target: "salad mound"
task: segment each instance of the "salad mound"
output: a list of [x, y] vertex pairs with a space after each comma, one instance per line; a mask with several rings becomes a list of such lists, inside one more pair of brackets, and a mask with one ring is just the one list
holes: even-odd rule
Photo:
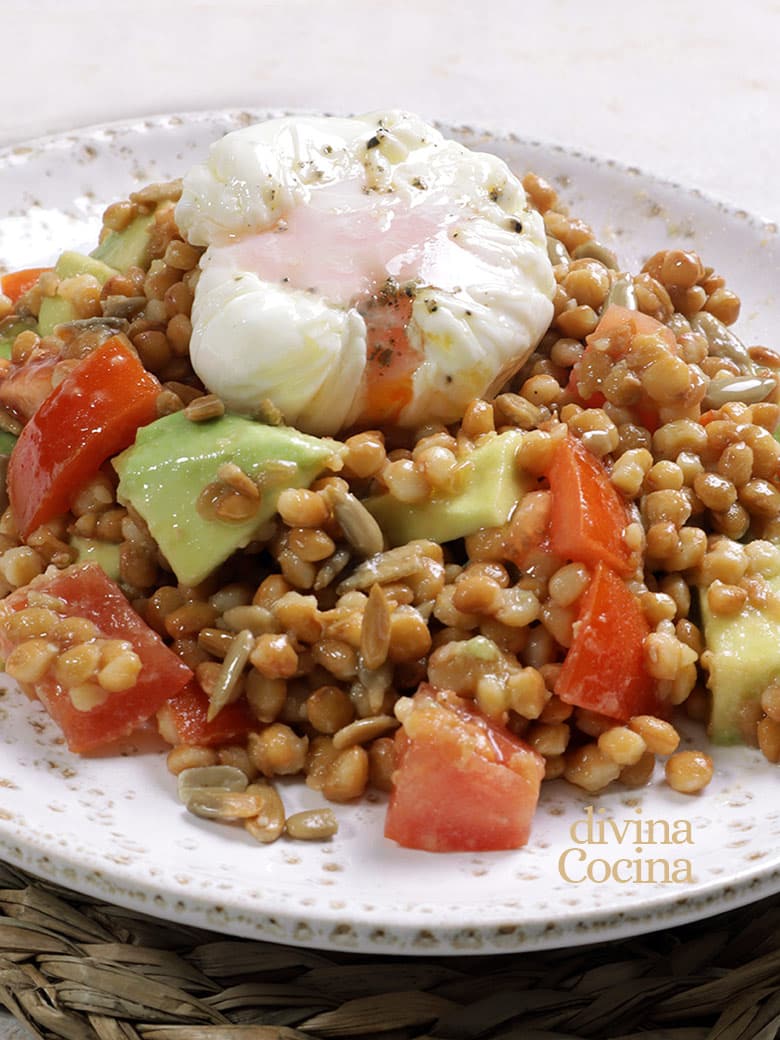
[[[338, 820], [328, 808], [287, 817], [276, 778], [299, 776], [327, 802], [351, 802], [373, 789], [390, 793], [385, 836], [405, 846], [434, 852], [515, 848], [527, 842], [542, 782], [562, 778], [589, 793], [665, 780], [675, 791], [696, 795], [712, 780], [708, 748], [679, 750], [678, 718], [704, 723], [711, 743], [757, 745], [772, 764], [780, 760], [780, 355], [735, 336], [740, 298], [692, 250], [663, 249], [632, 274], [539, 175], [512, 173], [498, 158], [469, 153], [405, 113], [385, 113], [350, 120], [276, 121], [224, 138], [211, 161], [179, 182], [150, 186], [107, 208], [100, 242], [89, 256], [66, 250], [53, 267], [12, 273], [0, 281], [0, 442], [8, 497], [0, 521], [0, 644], [6, 671], [51, 714], [74, 753], [87, 753], [153, 724], [167, 743], [180, 798], [197, 815], [241, 826], [259, 842], [332, 837]], [[211, 174], [234, 163], [229, 199]], [[286, 192], [275, 196], [256, 169], [270, 170]], [[306, 228], [316, 231], [317, 256], [303, 256]], [[192, 337], [210, 359], [193, 367]]]

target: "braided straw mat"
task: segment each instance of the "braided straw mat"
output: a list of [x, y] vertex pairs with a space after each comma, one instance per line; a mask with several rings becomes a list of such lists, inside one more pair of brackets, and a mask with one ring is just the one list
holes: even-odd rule
[[58, 888], [0, 863], [0, 1002], [35, 1036], [49, 1040], [292, 1040], [376, 1037], [388, 1040], [572, 1040], [603, 1037], [618, 1040], [773, 1040], [780, 1036], [780, 896], [698, 923], [637, 938], [549, 952], [431, 959], [378, 957], [326, 953], [222, 936], [154, 919]]

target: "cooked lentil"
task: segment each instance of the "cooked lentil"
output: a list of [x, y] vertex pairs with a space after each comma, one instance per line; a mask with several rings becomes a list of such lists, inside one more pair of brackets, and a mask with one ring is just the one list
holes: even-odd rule
[[655, 767], [655, 755], [647, 750], [635, 764], [625, 766], [621, 769], [619, 777], [620, 782], [626, 786], [631, 788], [635, 788], [644, 786], [649, 782], [653, 775]]
[[564, 777], [573, 784], [591, 793], [599, 792], [620, 776], [620, 766], [601, 749], [599, 745], [590, 743], [582, 746], [566, 755], [564, 773]]
[[598, 746], [612, 761], [621, 766], [633, 766], [638, 763], [647, 750], [647, 745], [640, 734], [624, 726], [616, 726], [601, 733], [598, 738]]
[[364, 793], [369, 777], [369, 758], [365, 748], [359, 745], [354, 745], [340, 751], [333, 746], [335, 754], [325, 769], [322, 785], [322, 790], [325, 797], [334, 802], [347, 802], [358, 798]]
[[713, 762], [709, 756], [699, 751], [682, 751], [674, 754], [666, 761], [665, 771], [667, 781], [673, 789], [679, 792], [689, 794], [698, 793], [711, 781], [713, 774]]
[[628, 726], [643, 739], [649, 751], [654, 754], [665, 755], [671, 755], [677, 748], [680, 740], [679, 735], [673, 726], [664, 720], [651, 716], [636, 716], [629, 721]]

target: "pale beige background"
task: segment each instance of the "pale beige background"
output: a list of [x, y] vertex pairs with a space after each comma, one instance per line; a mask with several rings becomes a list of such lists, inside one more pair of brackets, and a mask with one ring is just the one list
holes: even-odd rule
[[[448, 122], [478, 124], [605, 155], [700, 189], [780, 223], [780, 4], [776, 0], [710, 1], [660, 0], [641, 5], [621, 0], [487, 0], [395, 0], [391, 4], [369, 0], [135, 0], [131, 3], [90, 0], [2, 0], [4, 94], [0, 106], [0, 145], [96, 122], [167, 111], [236, 106], [316, 109], [344, 113], [383, 107], [405, 107]], [[23, 1035], [0, 1014], [0, 1040], [17, 1040]]]
[[780, 4], [775, 0], [709, 0], [658, 0], [642, 5], [622, 0], [393, 0], [132, 0], [67, 0], [3, 0], [3, 99], [0, 103], [0, 144], [103, 120], [174, 110], [237, 105], [303, 107], [345, 112], [400, 105], [432, 117], [517, 130], [526, 137], [559, 142], [608, 155], [701, 188], [780, 220]]

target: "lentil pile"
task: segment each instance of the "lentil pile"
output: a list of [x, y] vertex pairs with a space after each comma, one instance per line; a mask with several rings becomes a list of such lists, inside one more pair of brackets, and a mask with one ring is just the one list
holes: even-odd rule
[[[35, 591], [35, 578], [76, 561], [75, 537], [119, 546], [119, 584], [137, 613], [194, 672], [215, 721], [229, 707], [240, 706], [250, 723], [203, 743], [183, 742], [172, 712], [164, 707], [157, 720], [182, 800], [198, 816], [239, 823], [262, 844], [281, 836], [319, 840], [335, 833], [337, 820], [329, 809], [287, 816], [274, 778], [297, 775], [332, 803], [358, 800], [368, 788], [390, 791], [396, 758], [397, 704], [425, 682], [474, 702], [487, 717], [500, 720], [544, 758], [546, 779], [562, 778], [587, 791], [646, 785], [662, 758], [668, 784], [678, 792], [697, 793], [712, 779], [713, 763], [706, 751], [678, 751], [680, 737], [670, 719], [640, 714], [622, 722], [567, 703], [555, 692], [563, 663], [576, 635], [580, 604], [594, 577], [589, 565], [554, 555], [543, 538], [552, 505], [547, 476], [555, 449], [569, 436], [603, 466], [628, 513], [622, 537], [632, 560], [627, 583], [648, 624], [643, 663], [669, 710], [704, 722], [709, 715], [708, 660], [694, 588], [703, 586], [713, 616], [732, 616], [753, 604], [780, 622], [780, 600], [768, 582], [780, 533], [779, 356], [763, 346], [746, 347], [730, 330], [741, 304], [722, 277], [693, 252], [676, 249], [652, 255], [637, 274], [626, 273], [585, 222], [570, 215], [544, 179], [528, 173], [522, 183], [545, 222], [556, 282], [553, 322], [533, 356], [493, 400], [474, 399], [458, 424], [407, 430], [359, 430], [344, 438], [344, 451], [310, 487], [281, 491], [276, 514], [252, 543], [194, 588], [177, 583], [141, 516], [116, 498], [116, 477], [109, 464], [72, 498], [70, 511], [21, 538], [10, 506], [0, 517], [0, 593], [5, 597], [33, 582], [26, 606], [1, 622], [16, 646], [4, 662], [7, 673], [30, 688], [51, 670], [81, 712], [135, 684], [143, 664], [129, 641], [102, 638], [87, 618], [64, 617], [56, 599]], [[223, 415], [223, 403], [200, 384], [189, 362], [190, 316], [202, 250], [182, 240], [173, 216], [180, 185], [153, 185], [106, 209], [103, 234], [123, 230], [140, 214], [153, 214], [148, 263], [100, 282], [88, 273], [63, 279], [48, 271], [15, 303], [0, 296], [0, 329], [17, 327], [7, 374], [39, 360], [54, 386], [110, 337], [121, 336], [160, 383], [157, 415], [182, 411], [193, 424]], [[385, 492], [407, 506], [456, 492], [467, 468], [463, 456], [491, 434], [523, 430], [515, 462], [535, 482], [506, 523], [442, 545], [424, 538], [391, 549], [364, 499]], [[235, 464], [225, 464], [202, 493], [197, 508], [227, 523], [253, 516], [265, 489]], [[780, 682], [772, 682], [740, 718], [742, 740], [780, 762]], [[611, 304], [660, 321], [666, 332], [615, 330], [587, 343]], [[76, 318], [43, 338], [34, 329], [43, 299], [57, 295], [71, 302]], [[0, 427], [17, 434], [31, 414], [4, 397]], [[269, 403], [267, 422], [282, 420]]]

